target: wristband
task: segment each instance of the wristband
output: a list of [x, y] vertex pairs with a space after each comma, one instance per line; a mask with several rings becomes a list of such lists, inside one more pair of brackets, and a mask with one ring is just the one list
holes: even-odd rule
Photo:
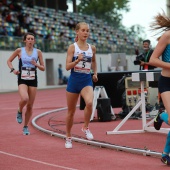
[[10, 73], [11, 73], [16, 69], [13, 68], [12, 67]]

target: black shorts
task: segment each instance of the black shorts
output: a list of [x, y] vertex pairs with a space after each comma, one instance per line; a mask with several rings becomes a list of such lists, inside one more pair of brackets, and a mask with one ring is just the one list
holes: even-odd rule
[[18, 79], [18, 86], [21, 84], [26, 84], [24, 85], [30, 86], [37, 87], [38, 85], [37, 79], [33, 80], [28, 80]]
[[170, 91], [170, 77], [165, 77], [161, 75], [158, 82], [158, 87], [159, 93], [164, 93], [162, 92]]

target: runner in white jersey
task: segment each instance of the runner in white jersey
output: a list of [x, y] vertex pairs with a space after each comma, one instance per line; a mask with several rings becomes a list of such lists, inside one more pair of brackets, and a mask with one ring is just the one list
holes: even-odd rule
[[83, 55], [83, 59], [78, 62], [71, 70], [71, 75], [70, 75], [67, 87], [67, 91], [71, 93], [75, 93], [79, 94], [84, 87], [89, 86], [93, 86], [91, 75], [91, 66], [93, 54], [93, 52], [90, 44], [86, 44], [88, 45], [88, 49], [85, 51], [81, 50], [78, 46], [76, 42], [74, 44], [75, 51], [74, 54], [72, 61], [73, 63], [77, 59], [79, 54], [81, 54]]
[[[23, 134], [25, 135], [29, 135], [30, 133], [28, 128], [28, 124], [32, 115], [33, 110], [33, 106], [36, 94], [37, 88], [37, 68], [42, 71], [46, 70], [44, 64], [43, 60], [42, 53], [40, 50], [33, 47], [35, 42], [35, 38], [34, 34], [30, 33], [26, 33], [24, 36], [25, 47], [19, 48], [16, 49], [12, 54], [7, 61], [8, 66], [12, 70], [9, 72], [13, 73], [18, 76], [18, 88], [21, 99], [19, 103], [19, 107], [17, 113], [16, 119], [19, 124], [21, 124], [23, 120], [22, 117], [22, 111], [25, 105], [26, 107], [25, 118], [23, 130]], [[17, 56], [19, 61], [19, 66], [18, 70], [15, 70], [13, 66], [12, 62]], [[37, 62], [39, 59], [39, 65]]]
[[[86, 42], [88, 37], [89, 37], [89, 26], [86, 22], [81, 22], [76, 25], [76, 38], [75, 43], [70, 45], [67, 52], [66, 66], [66, 70], [71, 70], [71, 73], [69, 77], [66, 92], [68, 111], [66, 119], [66, 138], [65, 147], [68, 148], [72, 148], [71, 131], [71, 129], [73, 125], [73, 118], [75, 113], [76, 107], [77, 102], [80, 94], [84, 99], [85, 103], [86, 106], [84, 110], [84, 124], [82, 128], [82, 130], [85, 134], [87, 139], [92, 140], [93, 136], [89, 129], [89, 125], [90, 119], [92, 113], [93, 99], [93, 86], [92, 79], [95, 83], [96, 82], [98, 81], [97, 74], [96, 51], [96, 50], [95, 46], [91, 45]], [[93, 77], [91, 74], [91, 68], [93, 71]]]
[[73, 61], [75, 61], [77, 59], [78, 55], [82, 53], [83, 54], [83, 58], [79, 63], [78, 62], [74, 68], [74, 72], [81, 73], [83, 73], [90, 74], [91, 68], [91, 62], [93, 54], [91, 47], [92, 46], [88, 44], [89, 47], [88, 50], [84, 51], [81, 50], [78, 46], [76, 42], [74, 44], [75, 48], [75, 52], [73, 57]]

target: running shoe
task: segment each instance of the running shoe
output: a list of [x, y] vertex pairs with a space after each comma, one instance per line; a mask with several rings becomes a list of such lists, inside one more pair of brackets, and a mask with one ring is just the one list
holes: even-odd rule
[[30, 133], [28, 127], [29, 126], [24, 126], [23, 129], [23, 135], [30, 135]]
[[94, 137], [93, 136], [89, 129], [90, 128], [83, 129], [82, 127], [82, 130], [85, 134], [87, 139], [89, 140], [93, 140]]
[[154, 120], [154, 126], [156, 130], [160, 130], [161, 127], [163, 122], [160, 117], [160, 114], [164, 111], [160, 110], [159, 111]]
[[20, 125], [22, 122], [22, 112], [20, 112], [18, 111], [16, 118], [17, 121]]
[[71, 137], [67, 137], [66, 140], [65, 144], [65, 148], [70, 149], [72, 148], [72, 141]]
[[167, 155], [163, 156], [162, 156], [161, 160], [164, 164], [169, 165], [170, 165], [170, 157]]

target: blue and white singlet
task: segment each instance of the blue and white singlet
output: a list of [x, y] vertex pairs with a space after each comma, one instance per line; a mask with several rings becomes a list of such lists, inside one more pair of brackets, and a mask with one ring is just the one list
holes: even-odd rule
[[81, 90], [86, 86], [93, 86], [91, 75], [91, 65], [93, 54], [93, 52], [90, 44], [87, 45], [89, 46], [88, 50], [84, 51], [79, 48], [76, 42], [74, 43], [75, 49], [74, 55], [72, 61], [75, 61], [77, 58], [79, 54], [83, 53], [84, 55], [83, 60], [79, 62], [79, 63], [75, 65], [75, 67], [71, 69], [71, 74], [68, 80], [67, 91], [69, 92], [76, 93], [80, 93]]

